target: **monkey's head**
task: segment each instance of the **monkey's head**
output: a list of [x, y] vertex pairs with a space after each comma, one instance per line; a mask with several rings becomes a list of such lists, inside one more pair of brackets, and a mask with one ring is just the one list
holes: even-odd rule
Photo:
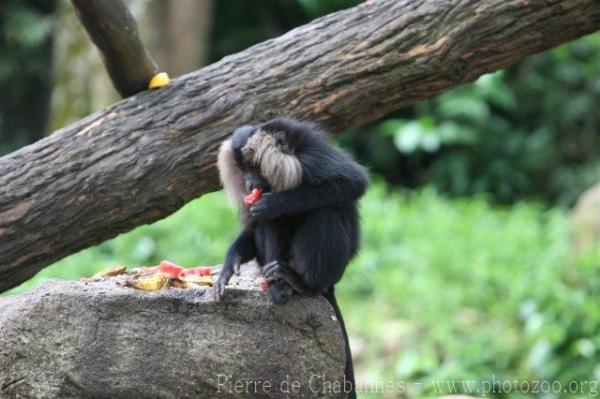
[[246, 173], [258, 173], [268, 184], [271, 191], [283, 191], [291, 189], [301, 184], [303, 179], [303, 167], [301, 156], [308, 141], [307, 135], [312, 134], [303, 123], [285, 118], [278, 118], [259, 125], [248, 125], [236, 129], [232, 137], [221, 145], [218, 156], [218, 168], [223, 186], [232, 200], [238, 201], [246, 194], [245, 179]]

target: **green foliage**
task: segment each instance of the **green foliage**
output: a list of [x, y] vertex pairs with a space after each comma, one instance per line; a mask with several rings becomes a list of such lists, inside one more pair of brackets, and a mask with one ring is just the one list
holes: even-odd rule
[[[429, 188], [418, 192], [387, 192], [384, 185], [375, 183], [362, 204], [364, 225], [362, 250], [338, 286], [338, 294], [353, 340], [366, 342], [366, 350], [355, 353], [359, 379], [369, 381], [399, 380], [424, 383], [408, 385], [410, 398], [434, 395], [434, 381], [469, 379], [479, 383], [488, 379], [557, 380], [565, 384], [570, 380], [587, 380], [600, 377], [600, 315], [598, 299], [600, 292], [600, 266], [594, 257], [573, 258], [570, 249], [570, 237], [565, 212], [561, 209], [548, 210], [534, 203], [523, 203], [507, 208], [492, 206], [483, 198], [448, 200]], [[192, 202], [173, 215], [150, 226], [144, 226], [101, 245], [81, 252], [51, 266], [13, 292], [28, 290], [50, 276], [77, 279], [113, 264], [123, 264], [129, 267], [169, 259], [188, 266], [219, 263], [237, 230], [235, 213], [228, 209], [224, 193], [214, 193]], [[518, 398], [517, 393], [502, 397]]]
[[361, 0], [297, 0], [300, 4], [312, 18], [314, 18], [334, 12], [347, 8], [355, 6], [361, 3]]
[[[460, 87], [395, 114], [393, 118], [363, 129], [381, 133], [365, 139], [355, 134], [344, 140], [347, 145], [352, 145], [375, 170], [384, 174], [390, 181], [410, 186], [433, 184], [441, 191], [461, 196], [487, 192], [497, 201], [509, 203], [524, 197], [534, 197], [564, 204], [571, 204], [583, 190], [600, 180], [600, 58], [600, 34], [594, 34], [547, 52], [530, 57], [507, 70], [483, 76], [474, 83]], [[394, 145], [398, 153], [393, 153]]]
[[225, 1], [216, 1], [214, 14], [213, 35], [211, 42], [211, 61], [217, 61], [223, 57], [245, 49], [253, 45], [271, 38], [276, 37], [297, 26], [309, 22], [311, 18], [308, 14], [306, 7], [298, 1], [284, 0], [276, 1], [260, 1], [256, 2], [244, 1], [229, 2]]
[[218, 23], [213, 24], [213, 36], [211, 46], [211, 59], [215, 61], [263, 41], [280, 35], [315, 18], [359, 4], [362, 0], [278, 0], [276, 1], [260, 1], [256, 2], [246, 1], [229, 2], [223, 1], [215, 2], [215, 19]]
[[[492, 380], [557, 380], [566, 385], [571, 380], [597, 380], [600, 376], [600, 315], [598, 299], [600, 292], [600, 265], [596, 256], [574, 258], [569, 248], [569, 230], [564, 212], [560, 209], [548, 210], [536, 204], [521, 203], [510, 208], [491, 207], [484, 198], [445, 200], [430, 189], [419, 192], [394, 193], [386, 195], [382, 186], [374, 186], [363, 204], [364, 247], [359, 257], [351, 266], [338, 290], [349, 328], [355, 338], [369, 346], [356, 360], [359, 375], [378, 381], [415, 381], [423, 385], [408, 384], [410, 397], [420, 397], [443, 393], [436, 392], [435, 381], [458, 380], [473, 380], [476, 386]], [[504, 397], [521, 397], [514, 392]], [[449, 389], [442, 384], [442, 391], [449, 393]]]
[[18, 0], [3, 0], [0, 6], [0, 86], [2, 90], [0, 97], [0, 155], [7, 153], [42, 137], [45, 128], [51, 85], [52, 72], [51, 67], [52, 33], [55, 22], [52, 14], [55, 0], [33, 0], [26, 2]]
[[[1, 39], [2, 45], [0, 49], [0, 82], [5, 83], [14, 76], [16, 72], [21, 72], [25, 69], [36, 73], [47, 72], [48, 64], [41, 62], [40, 57], [35, 57], [35, 52], [40, 50], [51, 35], [54, 23], [53, 17], [32, 6], [9, 0], [0, 16]], [[31, 57], [30, 62], [24, 63], [26, 57]]]

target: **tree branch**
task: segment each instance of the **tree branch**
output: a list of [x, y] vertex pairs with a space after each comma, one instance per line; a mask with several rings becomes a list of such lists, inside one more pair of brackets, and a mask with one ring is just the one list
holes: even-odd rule
[[393, 110], [435, 95], [447, 89], [472, 80], [484, 73], [507, 66], [523, 57], [597, 30], [600, 26], [600, 3], [594, 0], [488, 0], [484, 1], [434, 0], [384, 0], [370, 1], [352, 9], [332, 14], [296, 29], [276, 39], [267, 41], [175, 81], [161, 90], [141, 93], [118, 103], [21, 150], [0, 159], [0, 291], [17, 285], [45, 266], [67, 255], [168, 215], [192, 199], [218, 188], [215, 166], [215, 154], [219, 144], [239, 125], [285, 115], [320, 121], [335, 132], [372, 121]]
[[94, 43], [99, 50], [108, 73], [115, 88], [125, 98], [147, 89], [151, 79], [158, 71], [157, 66], [145, 48], [139, 35], [136, 21], [123, 0], [71, 0], [77, 15]]

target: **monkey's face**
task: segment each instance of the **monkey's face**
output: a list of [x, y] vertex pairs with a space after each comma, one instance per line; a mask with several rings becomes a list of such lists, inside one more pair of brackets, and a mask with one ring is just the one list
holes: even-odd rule
[[282, 130], [270, 130], [258, 128], [249, 136], [245, 144], [241, 149], [241, 153], [244, 166], [259, 169], [261, 174], [268, 182], [273, 191], [284, 191], [298, 186], [302, 181], [302, 166], [296, 155], [296, 149], [294, 146], [294, 139], [289, 132]]
[[250, 170], [259, 172], [262, 178], [266, 180], [271, 191], [284, 191], [298, 186], [302, 182], [303, 174], [302, 165], [297, 156], [298, 149], [297, 140], [293, 133], [283, 128], [264, 128], [249, 125], [237, 128], [231, 139], [224, 141], [220, 148], [218, 156], [218, 167], [222, 183], [233, 203], [241, 203], [246, 193], [245, 175]]

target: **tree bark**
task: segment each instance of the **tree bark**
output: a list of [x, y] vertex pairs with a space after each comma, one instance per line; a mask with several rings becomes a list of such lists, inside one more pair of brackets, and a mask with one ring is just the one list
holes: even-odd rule
[[51, 136], [0, 159], [0, 291], [17, 285], [45, 266], [67, 255], [168, 215], [192, 199], [219, 187], [215, 167], [215, 155], [219, 144], [238, 126], [283, 115], [320, 121], [334, 133], [375, 120], [389, 112], [472, 80], [485, 73], [507, 66], [525, 56], [600, 29], [600, 3], [594, 0], [488, 0], [484, 1], [434, 0], [383, 0], [370, 1], [351, 9], [326, 16], [174, 81], [164, 89], [139, 93], [57, 132]]

